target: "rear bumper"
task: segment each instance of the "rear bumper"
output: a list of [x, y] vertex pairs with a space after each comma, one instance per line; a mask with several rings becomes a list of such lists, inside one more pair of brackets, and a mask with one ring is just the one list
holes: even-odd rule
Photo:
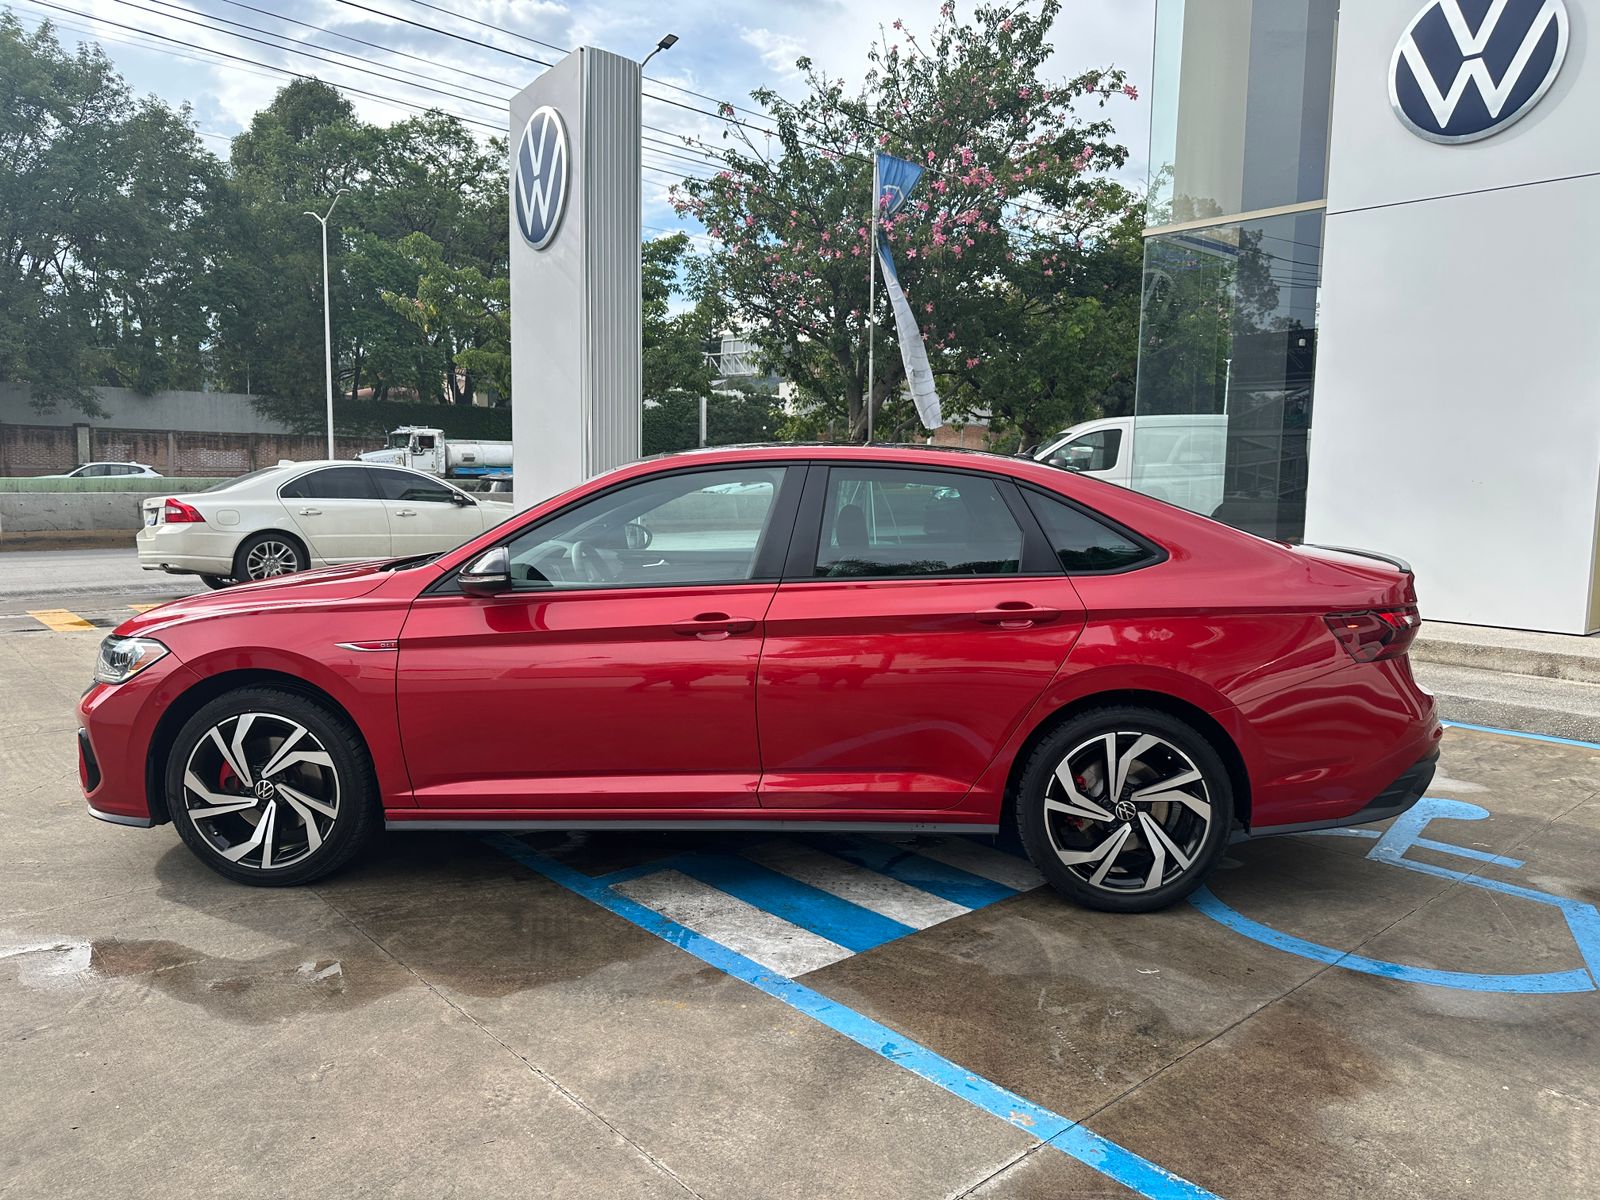
[[140, 566], [147, 570], [160, 570], [176, 573], [228, 575], [233, 569], [233, 554], [239, 539], [234, 532], [217, 530], [198, 523], [172, 526], [161, 524], [141, 527], [135, 538]]
[[1424, 757], [1406, 770], [1377, 796], [1360, 810], [1343, 817], [1274, 826], [1261, 826], [1248, 831], [1241, 829], [1236, 831], [1233, 840], [1237, 842], [1270, 836], [1317, 831], [1371, 823], [1395, 817], [1411, 809], [1423, 796], [1435, 773], [1440, 751], [1435, 747]]

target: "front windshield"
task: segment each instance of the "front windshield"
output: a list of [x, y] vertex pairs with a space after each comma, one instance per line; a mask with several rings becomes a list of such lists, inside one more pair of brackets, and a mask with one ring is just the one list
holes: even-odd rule
[[405, 449], [408, 445], [408, 435], [401, 433], [391, 433], [389, 436], [386, 449]]

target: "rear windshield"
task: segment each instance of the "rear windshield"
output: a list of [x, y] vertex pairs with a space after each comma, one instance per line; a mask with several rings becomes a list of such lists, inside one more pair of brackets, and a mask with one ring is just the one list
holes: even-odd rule
[[234, 478], [223, 481], [203, 490], [207, 492], [215, 492], [230, 489], [282, 469], [278, 467], [270, 467], [256, 470]]

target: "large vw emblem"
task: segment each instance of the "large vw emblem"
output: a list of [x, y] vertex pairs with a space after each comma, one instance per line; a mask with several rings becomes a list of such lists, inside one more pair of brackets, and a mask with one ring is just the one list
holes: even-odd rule
[[545, 105], [536, 110], [528, 120], [517, 147], [512, 174], [512, 205], [515, 222], [525, 240], [536, 250], [544, 249], [557, 233], [563, 213], [568, 181], [568, 144], [564, 125], [558, 111]]
[[1442, 143], [1470, 142], [1497, 133], [1528, 113], [1553, 83], [1562, 65], [1568, 42], [1569, 22], [1563, 0], [1435, 0], [1424, 7], [1400, 38], [1391, 63], [1389, 86], [1391, 103], [1400, 120], [1419, 136]]

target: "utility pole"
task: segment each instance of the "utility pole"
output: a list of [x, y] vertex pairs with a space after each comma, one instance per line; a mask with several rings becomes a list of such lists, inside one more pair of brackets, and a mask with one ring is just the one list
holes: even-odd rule
[[335, 457], [334, 432], [334, 404], [331, 332], [331, 315], [328, 258], [328, 224], [339, 197], [346, 193], [348, 189], [340, 188], [336, 192], [326, 214], [320, 215], [312, 211], [302, 213], [317, 220], [321, 226], [322, 244], [322, 272], [324, 299], [327, 457], [331, 460]]

